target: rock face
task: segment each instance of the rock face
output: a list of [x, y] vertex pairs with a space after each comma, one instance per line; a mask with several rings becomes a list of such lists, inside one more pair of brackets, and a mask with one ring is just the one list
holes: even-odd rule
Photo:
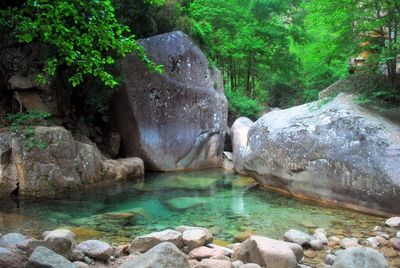
[[44, 197], [53, 197], [56, 193], [67, 189], [76, 188], [83, 185], [88, 185], [104, 181], [110, 181], [121, 180], [144, 175], [144, 169], [143, 162], [137, 158], [133, 158], [118, 160], [110, 160], [103, 157], [95, 145], [75, 141], [71, 133], [62, 127], [35, 127], [34, 142], [43, 146], [42, 149], [35, 145], [33, 149], [26, 146], [26, 138], [20, 136], [20, 135], [7, 132], [0, 133], [0, 197], [8, 197], [11, 193], [16, 193], [27, 196]]
[[151, 249], [147, 252], [130, 261], [126, 262], [119, 267], [122, 268], [151, 268], [155, 267], [160, 268], [190, 268], [189, 262], [184, 254], [173, 244], [168, 242], [165, 242], [158, 245]]
[[377, 251], [373, 249], [356, 247], [357, 248], [351, 248], [347, 249], [340, 253], [334, 262], [332, 268], [357, 268], [361, 267], [366, 268], [385, 268], [389, 267], [387, 262], [382, 254]]
[[231, 128], [232, 151], [233, 153], [233, 162], [235, 171], [241, 174], [245, 174], [244, 168], [244, 164], [246, 159], [246, 153], [248, 136], [249, 128], [253, 125], [253, 121], [245, 117], [239, 117], [233, 124]]
[[380, 116], [355, 104], [352, 96], [340, 94], [330, 102], [325, 104], [321, 101], [280, 111], [274, 111], [263, 116], [249, 129], [245, 167], [246, 171], [254, 177], [259, 183], [268, 188], [286, 192], [299, 197], [310, 197], [317, 200], [332, 201], [351, 208], [378, 213], [400, 213], [400, 195], [400, 166], [396, 163], [400, 163], [400, 127]]
[[121, 73], [126, 80], [125, 86], [115, 95], [113, 111], [117, 129], [122, 139], [122, 152], [127, 156], [137, 156], [144, 160], [147, 169], [159, 170], [163, 171], [217, 167], [222, 166], [222, 154], [224, 146], [224, 138], [227, 127], [227, 101], [223, 92], [223, 85], [220, 73], [216, 70], [211, 70], [208, 61], [199, 48], [195, 46], [188, 36], [181, 32], [173, 32], [137, 41], [156, 64], [163, 64], [165, 70], [163, 74], [158, 74], [147, 70], [146, 66], [133, 55], [127, 57], [119, 63]]

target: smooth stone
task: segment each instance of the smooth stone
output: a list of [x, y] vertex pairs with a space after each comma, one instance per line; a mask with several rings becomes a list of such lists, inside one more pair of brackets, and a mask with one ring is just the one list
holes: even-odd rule
[[75, 268], [74, 264], [62, 256], [47, 248], [42, 246], [38, 246], [33, 252], [28, 261], [26, 264], [25, 268]]
[[400, 232], [399, 230], [396, 234], [396, 237], [400, 239]]
[[315, 239], [316, 240], [312, 240], [310, 244], [312, 249], [317, 250], [322, 250], [324, 247], [322, 241]]
[[143, 253], [147, 251], [157, 245], [164, 242], [168, 242], [172, 243], [179, 248], [182, 248], [183, 246], [182, 234], [180, 232], [172, 230], [163, 230], [165, 231], [151, 233], [151, 234], [136, 237], [132, 242], [129, 247], [129, 252], [132, 253], [139, 252]]
[[224, 255], [224, 251], [222, 249], [216, 248], [211, 248], [203, 246], [191, 250], [189, 253], [189, 256], [190, 258], [200, 260], [213, 257], [216, 256]]
[[0, 247], [4, 247], [12, 250], [17, 248], [17, 244], [27, 239], [26, 236], [23, 235], [18, 233], [9, 233], [0, 237]]
[[200, 263], [193, 267], [196, 268], [232, 268], [232, 266], [231, 262], [226, 260], [210, 259], [203, 259]]
[[374, 232], [382, 232], [382, 227], [380, 226], [375, 226], [373, 229]]
[[190, 268], [190, 265], [186, 257], [173, 243], [168, 242], [164, 242], [155, 246], [145, 253], [138, 256], [132, 260], [130, 260], [122, 264], [119, 268]]
[[336, 255], [332, 254], [327, 254], [325, 258], [325, 264], [329, 265], [333, 265], [333, 264], [335, 261], [337, 257]]
[[212, 243], [213, 241], [213, 236], [212, 231], [206, 228], [193, 226], [188, 226], [182, 225], [180, 226], [179, 226], [174, 230], [180, 232], [182, 235], [185, 231], [190, 230], [201, 230], [205, 232], [206, 234], [206, 243]]
[[239, 267], [242, 268], [260, 268], [262, 267], [257, 264], [253, 263], [249, 263], [245, 264]]
[[328, 244], [327, 234], [325, 230], [323, 228], [319, 228], [315, 230], [313, 236], [318, 240], [322, 242], [322, 244]]
[[177, 197], [179, 198], [175, 198], [167, 200], [166, 203], [168, 206], [174, 210], [186, 210], [195, 207], [200, 206], [205, 204], [207, 202], [203, 199], [205, 198], [193, 197]]
[[80, 251], [87, 256], [92, 257], [90, 258], [97, 259], [107, 261], [109, 260], [113, 253], [113, 248], [108, 244], [104, 242], [97, 240], [88, 240], [81, 243], [76, 246], [76, 249]]
[[379, 243], [383, 246], [387, 245], [389, 242], [386, 238], [379, 236], [374, 237], [379, 241]]
[[69, 230], [61, 229], [51, 231], [47, 231], [42, 234], [44, 240], [48, 246], [47, 247], [57, 253], [63, 256], [69, 260], [74, 260], [74, 255], [73, 251], [76, 245], [75, 236], [75, 234]]
[[27, 259], [22, 255], [15, 253], [6, 248], [2, 247], [0, 247], [0, 267], [9, 268], [17, 268], [24, 267], [24, 265]]
[[312, 241], [316, 239], [312, 236], [304, 232], [298, 230], [292, 229], [291, 229], [284, 234], [284, 241], [298, 244], [302, 246], [310, 246]]
[[182, 237], [184, 246], [187, 246], [188, 250], [189, 251], [190, 251], [195, 248], [206, 245], [207, 241], [207, 234], [204, 230], [198, 229], [190, 229], [183, 232]]
[[342, 251], [337, 258], [331, 268], [389, 268], [388, 264], [384, 256], [376, 250], [369, 248], [356, 247], [352, 247]]
[[233, 261], [232, 264], [233, 268], [238, 268], [242, 266], [243, 265], [245, 264], [241, 261], [239, 260], [235, 260], [237, 261]]
[[81, 261], [76, 261], [74, 263], [73, 261], [73, 265], [76, 267], [74, 268], [87, 268], [91, 267], [87, 264]]
[[380, 245], [379, 239], [375, 237], [370, 237], [366, 239], [366, 245], [369, 246], [376, 248]]
[[317, 256], [317, 252], [311, 249], [306, 249], [308, 250], [304, 250], [304, 256], [308, 258], [315, 258]]
[[392, 227], [400, 227], [400, 217], [394, 217], [387, 219], [385, 222], [386, 225]]
[[345, 249], [352, 247], [359, 247], [360, 245], [358, 243], [358, 239], [354, 238], [345, 238], [340, 241], [340, 246]]
[[395, 249], [400, 251], [400, 239], [397, 238], [393, 238], [393, 240], [391, 242], [392, 247]]
[[297, 261], [303, 257], [303, 252], [302, 248], [298, 244], [285, 242], [264, 237], [258, 236], [251, 236], [249, 239], [250, 243], [249, 252], [249, 256], [250, 262], [258, 264], [258, 265], [270, 268], [279, 268], [283, 267], [288, 268], [297, 268]]

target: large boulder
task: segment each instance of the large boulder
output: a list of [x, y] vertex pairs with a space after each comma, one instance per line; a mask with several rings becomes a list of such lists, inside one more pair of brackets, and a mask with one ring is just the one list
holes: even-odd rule
[[399, 213], [400, 191], [400, 156], [398, 152], [400, 148], [400, 127], [394, 123], [370, 111], [355, 104], [353, 96], [341, 94], [328, 103], [324, 100], [280, 111], [274, 111], [263, 116], [249, 129], [245, 168], [262, 186], [299, 197], [323, 201], [331, 201], [348, 207], [376, 213]]
[[244, 168], [244, 164], [246, 159], [246, 153], [247, 147], [248, 133], [250, 128], [254, 122], [248, 118], [244, 117], [239, 117], [233, 124], [231, 128], [232, 151], [233, 153], [233, 163], [235, 171], [241, 174], [245, 174]]
[[75, 266], [69, 261], [62, 256], [57, 254], [51, 250], [45, 247], [40, 246], [35, 249], [35, 250], [30, 257], [25, 267], [28, 268], [45, 268], [43, 267], [50, 268], [75, 268]]
[[95, 145], [76, 141], [70, 132], [62, 127], [36, 127], [32, 138], [22, 134], [28, 130], [22, 130], [17, 134], [7, 131], [0, 133], [0, 197], [7, 197], [13, 193], [17, 193], [24, 196], [45, 197], [53, 197], [59, 192], [105, 181], [121, 180], [144, 175], [144, 166], [142, 160], [135, 158], [116, 160], [105, 159]]
[[205, 56], [186, 34], [180, 32], [173, 32], [137, 41], [155, 63], [164, 65], [164, 73], [160, 74], [149, 70], [135, 55], [130, 55], [119, 62], [120, 71], [126, 82], [117, 93], [114, 99], [113, 111], [115, 126], [122, 138], [122, 153], [127, 156], [136, 156], [143, 159], [147, 169], [158, 170], [162, 171], [218, 167], [222, 166], [222, 154], [224, 146], [224, 138], [227, 127], [227, 101], [223, 92], [223, 84], [219, 71], [211, 68]]
[[112, 247], [108, 244], [104, 242], [97, 240], [86, 240], [88, 241], [84, 241], [76, 246], [76, 249], [80, 251], [87, 256], [91, 257], [92, 258], [101, 260], [108, 261], [111, 256], [113, 255], [114, 251]]
[[164, 242], [154, 247], [147, 252], [133, 259], [122, 264], [120, 268], [174, 268], [190, 268], [189, 262], [186, 257], [174, 244], [168, 242]]
[[345, 250], [339, 253], [333, 264], [331, 268], [357, 268], [361, 267], [366, 268], [385, 268], [389, 267], [389, 266], [384, 256], [379, 252], [373, 249], [369, 248], [354, 247]]

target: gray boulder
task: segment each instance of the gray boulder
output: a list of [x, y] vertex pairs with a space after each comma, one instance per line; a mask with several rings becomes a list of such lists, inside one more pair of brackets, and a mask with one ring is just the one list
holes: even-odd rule
[[36, 197], [54, 197], [57, 193], [68, 189], [72, 189], [105, 181], [111, 181], [128, 179], [144, 175], [144, 169], [143, 162], [137, 158], [133, 158], [117, 160], [105, 159], [95, 145], [79, 142], [74, 139], [71, 133], [62, 127], [35, 127], [35, 143], [43, 145], [43, 148], [29, 148], [25, 145], [24, 138], [19, 134], [14, 134], [10, 132], [4, 132], [0, 133], [0, 186], [2, 186], [0, 192], [0, 198], [8, 197], [11, 193], [16, 192], [21, 195]]
[[221, 167], [225, 133], [227, 129], [227, 101], [224, 95], [222, 79], [218, 70], [211, 69], [206, 57], [187, 35], [181, 32], [172, 32], [137, 41], [154, 62], [163, 65], [165, 70], [162, 75], [148, 70], [144, 64], [134, 55], [129, 55], [118, 63], [120, 71], [127, 81], [117, 93], [114, 99], [113, 112], [115, 126], [122, 138], [121, 151], [128, 156], [137, 156], [144, 160], [146, 168], [160, 171], [191, 169], [214, 167]]
[[0, 237], [0, 247], [4, 247], [13, 250], [17, 249], [17, 244], [27, 239], [26, 238], [24, 235], [17, 233], [9, 233]]
[[341, 94], [329, 102], [320, 101], [291, 108], [286, 110], [270, 112], [258, 120], [249, 130], [245, 167], [246, 171], [256, 179], [264, 187], [290, 193], [295, 196], [303, 197], [308, 196], [316, 199], [332, 201], [338, 204], [353, 208], [376, 213], [400, 213], [400, 195], [396, 194], [400, 191], [400, 159], [399, 148], [400, 127], [394, 123], [377, 114], [355, 104], [352, 96]]
[[332, 266], [332, 268], [361, 268], [359, 267], [368, 268], [385, 268], [389, 267], [387, 262], [385, 258], [382, 254], [375, 250], [370, 248], [353, 247], [342, 251], [339, 253]]
[[57, 254], [49, 249], [45, 247], [40, 246], [35, 249], [35, 250], [30, 257], [27, 263], [26, 264], [25, 268], [75, 268], [75, 267], [72, 262], [68, 261], [67, 259], [62, 256]]
[[43, 233], [43, 238], [45, 243], [49, 245], [48, 247], [58, 254], [59, 254], [70, 260], [74, 260], [74, 249], [76, 245], [75, 237], [74, 233], [68, 230], [60, 229], [56, 229], [58, 230], [48, 231]]
[[0, 247], [0, 267], [9, 268], [18, 268], [23, 267], [27, 259], [26, 258], [26, 257], [20, 254], [15, 254], [17, 253], [12, 252], [8, 249], [3, 247]]
[[112, 247], [108, 244], [104, 242], [97, 240], [87, 240], [77, 245], [75, 249], [80, 251], [85, 255], [94, 259], [105, 260], [103, 261], [108, 261], [111, 256], [113, 255], [114, 251]]
[[240, 117], [234, 122], [231, 128], [231, 136], [232, 144], [233, 160], [234, 170], [241, 174], [245, 174], [244, 166], [247, 154], [246, 149], [247, 151], [247, 147], [248, 133], [250, 128], [254, 122], [248, 118], [244, 117]]
[[120, 268], [190, 268], [189, 262], [186, 257], [174, 244], [168, 242], [164, 242], [154, 247], [145, 253], [140, 255], [132, 260], [127, 261], [120, 266]]
[[129, 247], [129, 253], [141, 252], [142, 253], [147, 251], [157, 245], [164, 242], [168, 242], [172, 243], [179, 248], [182, 248], [183, 246], [182, 234], [180, 232], [172, 230], [165, 230], [160, 232], [156, 232], [142, 236], [136, 237], [132, 242]]
[[295, 243], [301, 246], [306, 247], [310, 247], [313, 240], [317, 240], [314, 237], [304, 232], [298, 230], [292, 229], [291, 229], [284, 234], [284, 241]]

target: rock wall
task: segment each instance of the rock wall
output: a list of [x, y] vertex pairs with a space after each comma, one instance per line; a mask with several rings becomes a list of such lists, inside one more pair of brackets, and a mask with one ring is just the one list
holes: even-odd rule
[[164, 66], [165, 71], [162, 75], [147, 70], [145, 65], [132, 55], [119, 62], [120, 70], [126, 84], [118, 91], [113, 102], [113, 113], [115, 126], [122, 139], [122, 153], [127, 156], [137, 156], [143, 159], [147, 169], [167, 171], [174, 170], [220, 167], [222, 163], [222, 154], [224, 146], [224, 138], [227, 127], [227, 101], [223, 92], [223, 83], [219, 71], [210, 68], [206, 58], [199, 48], [195, 46], [188, 36], [180, 32], [173, 32], [138, 41], [153, 61]]
[[334, 203], [365, 211], [382, 214], [400, 213], [400, 127], [375, 113], [354, 104], [352, 96], [341, 94], [326, 105], [321, 101], [267, 114], [254, 123], [249, 131], [245, 158], [245, 162], [242, 168], [256, 179], [263, 186], [295, 196]]
[[8, 197], [12, 194], [17, 194], [32, 197], [53, 197], [58, 193], [67, 190], [72, 190], [82, 186], [108, 181], [122, 180], [144, 175], [144, 166], [142, 160], [138, 158], [132, 158], [116, 160], [105, 159], [95, 145], [79, 142], [74, 139], [71, 133], [62, 127], [36, 127], [35, 132], [35, 142], [42, 144], [42, 148], [37, 147], [29, 148], [26, 143], [27, 139], [23, 134], [23, 129], [19, 133], [15, 133], [7, 131], [0, 132], [0, 198]]

